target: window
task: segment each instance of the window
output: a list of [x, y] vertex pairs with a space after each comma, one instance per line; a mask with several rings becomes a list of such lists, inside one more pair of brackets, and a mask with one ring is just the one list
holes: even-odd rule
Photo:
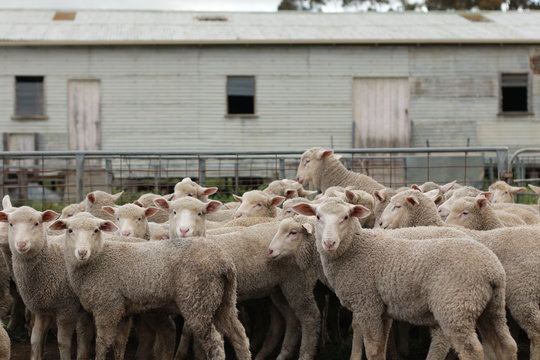
[[500, 109], [501, 113], [522, 113], [531, 112], [529, 97], [529, 81], [528, 74], [501, 74], [500, 105]]
[[227, 76], [227, 114], [232, 115], [255, 115], [255, 76]]
[[16, 76], [15, 102], [15, 115], [18, 117], [41, 117], [45, 116], [44, 101], [44, 76]]

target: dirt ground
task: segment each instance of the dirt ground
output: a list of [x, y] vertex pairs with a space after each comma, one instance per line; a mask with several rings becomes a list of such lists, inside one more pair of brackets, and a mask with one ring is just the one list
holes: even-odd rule
[[[26, 360], [30, 359], [31, 348], [29, 343], [12, 343], [11, 352], [11, 360]], [[49, 341], [46, 345], [45, 350], [44, 359], [49, 360], [60, 360], [58, 349], [56, 342]], [[135, 359], [135, 347], [131, 344], [129, 344], [126, 353], [125, 359]], [[113, 360], [112, 351], [107, 358]], [[75, 353], [73, 357], [75, 359]]]

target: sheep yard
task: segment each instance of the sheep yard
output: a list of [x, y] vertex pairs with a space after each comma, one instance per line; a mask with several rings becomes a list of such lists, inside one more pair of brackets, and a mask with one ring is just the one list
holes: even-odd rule
[[436, 350], [439, 359], [495, 354], [496, 358], [528, 359], [540, 355], [535, 329], [540, 327], [540, 309], [535, 299], [540, 293], [540, 216], [538, 206], [540, 157], [534, 148], [511, 153], [504, 147], [357, 149], [330, 149], [317, 147], [295, 151], [111, 152], [0, 152], [1, 178], [0, 244], [5, 260], [0, 269], [0, 311], [11, 340], [11, 359], [26, 359], [44, 353], [43, 359], [89, 358], [164, 359], [212, 359], [285, 358], [332, 360], [384, 354], [389, 359], [419, 359]]

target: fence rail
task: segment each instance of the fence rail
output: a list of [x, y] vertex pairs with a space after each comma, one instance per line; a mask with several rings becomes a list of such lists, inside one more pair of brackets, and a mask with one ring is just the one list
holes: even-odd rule
[[[275, 179], [282, 178], [294, 178], [300, 157], [305, 149], [298, 150], [244, 151], [182, 151], [168, 152], [146, 151], [66, 151], [0, 152], [0, 195], [9, 194], [15, 203], [55, 203], [64, 204], [82, 200], [87, 192], [100, 189], [110, 192], [125, 190], [134, 197], [141, 192], [169, 193], [176, 182], [188, 176], [205, 185], [219, 186], [222, 194], [236, 193], [260, 187]], [[511, 174], [507, 147], [473, 147], [445, 148], [403, 148], [335, 149], [336, 153], [342, 155], [345, 166], [351, 170], [368, 174], [388, 186], [401, 186], [428, 181], [448, 182], [453, 180], [483, 188], [484, 183]]]

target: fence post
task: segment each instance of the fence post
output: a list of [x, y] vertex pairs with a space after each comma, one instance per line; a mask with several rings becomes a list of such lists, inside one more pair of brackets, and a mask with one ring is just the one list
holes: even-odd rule
[[199, 157], [198, 161], [199, 163], [199, 184], [202, 186], [204, 186], [206, 181], [206, 159], [204, 158]]
[[77, 201], [81, 202], [84, 198], [84, 166], [85, 156], [82, 154], [76, 154], [75, 158], [76, 162], [76, 185], [77, 197]]
[[509, 168], [508, 155], [508, 149], [504, 149], [506, 150], [497, 150], [497, 160], [498, 174], [498, 178], [505, 181], [510, 184], [512, 180], [512, 169]]
[[106, 185], [108, 189], [108, 192], [112, 194], [113, 192], [113, 184], [112, 186], [113, 179], [112, 159], [107, 159], [105, 160], [106, 180]]
[[280, 158], [279, 161], [279, 173], [280, 179], [284, 179], [286, 178], [285, 169], [285, 160], [284, 158]]

